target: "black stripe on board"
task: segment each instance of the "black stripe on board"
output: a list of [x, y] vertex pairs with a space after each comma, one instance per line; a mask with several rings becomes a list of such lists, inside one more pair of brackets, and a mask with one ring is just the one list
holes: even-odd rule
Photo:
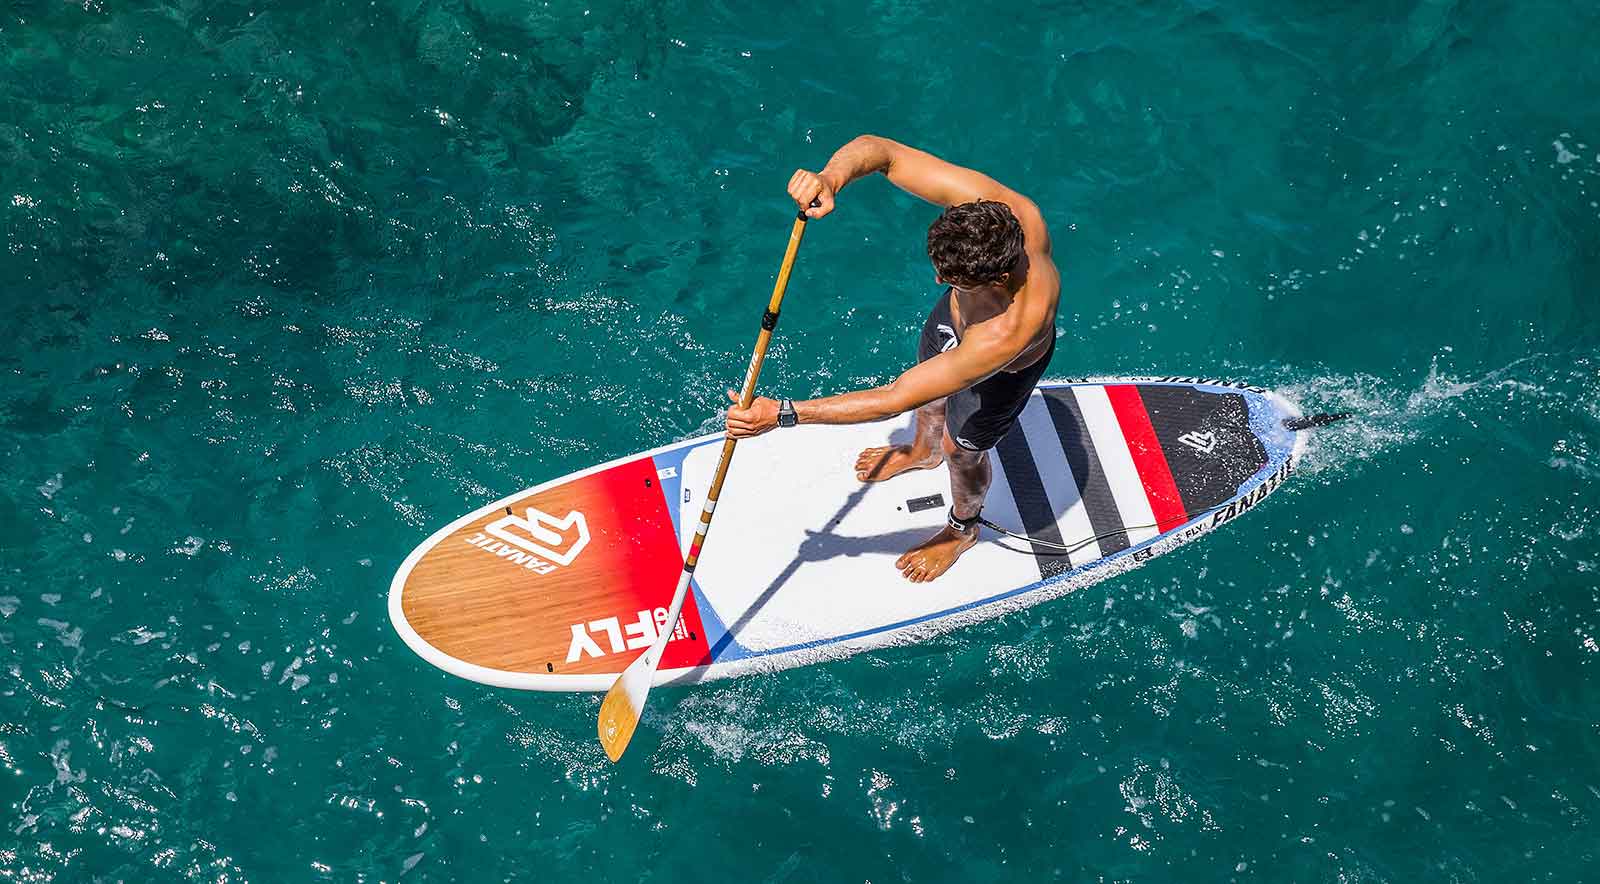
[[[1108, 556], [1129, 548], [1130, 543], [1120, 512], [1077, 401], [1070, 388], [1041, 391], [1086, 509], [1091, 526], [1097, 536], [1102, 556]], [[1070, 538], [1068, 542], [1077, 543], [1084, 538]]]
[[[1026, 534], [1041, 543], [1062, 544], [1062, 539], [1038, 469], [1019, 422], [1002, 437], [996, 448]], [[1069, 558], [1053, 548], [1032, 544], [1036, 562], [1042, 578], [1048, 578], [1072, 569]]]

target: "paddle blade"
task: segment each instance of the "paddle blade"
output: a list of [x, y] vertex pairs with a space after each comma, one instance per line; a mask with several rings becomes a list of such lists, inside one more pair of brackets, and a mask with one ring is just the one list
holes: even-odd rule
[[601, 744], [611, 762], [617, 762], [625, 751], [638, 725], [655, 670], [652, 653], [648, 652], [633, 662], [615, 682], [603, 700], [598, 719], [598, 735]]

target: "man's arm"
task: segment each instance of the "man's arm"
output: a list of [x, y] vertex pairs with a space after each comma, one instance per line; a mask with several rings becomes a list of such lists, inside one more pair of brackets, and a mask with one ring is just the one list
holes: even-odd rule
[[[1038, 208], [1031, 200], [983, 173], [951, 163], [931, 154], [879, 136], [861, 135], [840, 148], [820, 173], [797, 170], [789, 183], [789, 193], [811, 218], [820, 218], [832, 212], [836, 193], [852, 182], [875, 172], [883, 172], [893, 184], [911, 194], [934, 204], [947, 207], [982, 199], [1006, 203], [1022, 224], [1029, 253], [1048, 254], [1050, 250], [1048, 233]], [[821, 204], [810, 209], [814, 199]]]
[[[972, 386], [1000, 370], [1015, 355], [996, 342], [969, 339], [954, 349], [939, 354], [914, 366], [888, 385], [811, 400], [794, 402], [799, 424], [850, 424], [876, 421], [907, 412]], [[737, 439], [760, 435], [777, 426], [778, 401], [759, 396], [747, 410], [730, 405], [727, 417], [728, 432]], [[729, 390], [730, 399], [737, 403], [737, 394]]]

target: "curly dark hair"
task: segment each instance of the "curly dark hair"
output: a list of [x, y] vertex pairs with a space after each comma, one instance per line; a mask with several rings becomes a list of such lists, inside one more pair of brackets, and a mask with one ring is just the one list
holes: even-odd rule
[[927, 237], [927, 253], [941, 279], [950, 284], [966, 288], [997, 282], [1003, 274], [1014, 270], [1024, 251], [1024, 237], [1019, 221], [1005, 203], [981, 199], [949, 207], [930, 226]]

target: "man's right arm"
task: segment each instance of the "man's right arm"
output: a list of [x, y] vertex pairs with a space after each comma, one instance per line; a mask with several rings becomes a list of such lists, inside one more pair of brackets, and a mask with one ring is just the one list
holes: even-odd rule
[[[824, 169], [816, 173], [802, 169], [795, 172], [788, 186], [789, 193], [810, 218], [821, 218], [833, 211], [835, 194], [845, 186], [859, 178], [881, 171], [887, 171], [891, 163], [891, 142], [871, 135], [861, 135], [837, 150]], [[810, 205], [815, 200], [818, 206]]]
[[879, 136], [862, 135], [841, 147], [819, 174], [799, 169], [791, 179], [788, 191], [800, 207], [808, 207], [815, 198], [821, 205], [805, 210], [809, 218], [820, 218], [833, 211], [835, 194], [851, 182], [876, 172], [883, 172], [893, 184], [912, 195], [944, 207], [985, 199], [1006, 203], [1022, 224], [1030, 253], [1047, 255], [1050, 250], [1048, 233], [1037, 206], [1026, 197], [978, 171], [951, 163], [931, 154]]

